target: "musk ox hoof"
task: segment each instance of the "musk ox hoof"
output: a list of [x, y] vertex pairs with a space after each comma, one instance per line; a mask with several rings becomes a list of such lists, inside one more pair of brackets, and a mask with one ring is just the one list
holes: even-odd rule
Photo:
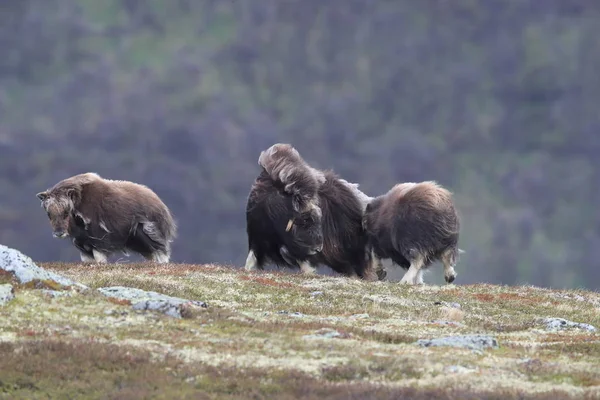
[[378, 278], [380, 281], [384, 281], [386, 279], [387, 275], [387, 271], [383, 270], [378, 270], [377, 273]]
[[456, 273], [451, 274], [445, 275], [445, 281], [448, 283], [452, 283], [456, 278]]

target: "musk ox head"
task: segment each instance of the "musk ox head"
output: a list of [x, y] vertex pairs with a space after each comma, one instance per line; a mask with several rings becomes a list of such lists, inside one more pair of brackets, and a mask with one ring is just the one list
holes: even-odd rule
[[324, 243], [322, 224], [322, 213], [320, 207], [313, 205], [298, 211], [292, 206], [288, 208], [288, 215], [290, 216], [286, 223], [284, 236], [286, 236], [284, 241], [289, 253], [298, 259], [302, 259], [306, 256], [314, 255], [322, 250]]
[[72, 187], [68, 188], [60, 188], [37, 193], [37, 197], [41, 202], [41, 206], [46, 212], [50, 222], [53, 232], [53, 236], [59, 238], [66, 238], [69, 234], [69, 228], [72, 218], [75, 218], [75, 206], [79, 200], [79, 191], [75, 188]]

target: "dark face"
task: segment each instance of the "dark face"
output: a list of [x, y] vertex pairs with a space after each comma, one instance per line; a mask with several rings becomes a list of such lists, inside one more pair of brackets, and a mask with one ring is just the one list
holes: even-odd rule
[[287, 223], [286, 230], [286, 234], [291, 235], [291, 241], [295, 244], [289, 248], [295, 247], [298, 251], [309, 255], [313, 255], [322, 250], [323, 246], [322, 216], [319, 208], [315, 207], [302, 212], [294, 212], [292, 218]]
[[46, 212], [51, 225], [54, 237], [59, 238], [64, 238], [68, 236], [68, 231], [71, 215], [72, 204], [68, 198], [54, 197], [49, 196], [50, 195], [38, 194], [38, 196], [42, 202], [42, 206]]

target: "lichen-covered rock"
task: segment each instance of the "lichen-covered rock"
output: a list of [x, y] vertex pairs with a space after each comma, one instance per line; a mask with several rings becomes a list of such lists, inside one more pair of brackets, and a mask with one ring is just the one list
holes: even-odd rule
[[458, 347], [481, 351], [482, 350], [488, 348], [497, 348], [499, 347], [497, 339], [493, 337], [485, 335], [464, 335], [460, 336], [452, 336], [430, 339], [420, 339], [415, 343], [423, 347], [438, 346], [443, 346]]
[[37, 266], [30, 257], [26, 256], [17, 250], [1, 245], [0, 246], [0, 269], [13, 274], [19, 283], [25, 284], [36, 281], [45, 282], [52, 282], [58, 284], [58, 286], [69, 286], [82, 289], [87, 289], [87, 287], [55, 273], [43, 269]]
[[0, 306], [2, 306], [7, 303], [13, 299], [14, 299], [14, 289], [12, 285], [8, 284], [4, 284], [0, 285]]
[[596, 331], [596, 328], [590, 324], [574, 322], [560, 318], [553, 318], [549, 317], [542, 320], [542, 322], [545, 326], [546, 330], [553, 331], [568, 329], [580, 329], [592, 332]]
[[189, 300], [165, 295], [160, 293], [127, 287], [117, 286], [113, 287], [99, 288], [98, 291], [106, 296], [120, 300], [129, 301], [135, 310], [157, 311], [176, 318], [184, 318], [192, 308], [207, 308], [208, 306], [205, 302]]

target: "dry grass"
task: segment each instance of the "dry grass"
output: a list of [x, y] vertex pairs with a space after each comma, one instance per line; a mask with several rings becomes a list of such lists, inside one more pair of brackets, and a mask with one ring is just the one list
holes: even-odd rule
[[[92, 291], [52, 299], [33, 287], [17, 286], [16, 299], [0, 310], [0, 398], [225, 398], [293, 398], [416, 398], [463, 399], [562, 398], [593, 398], [600, 394], [600, 334], [581, 331], [545, 332], [538, 319], [551, 316], [600, 326], [600, 294], [583, 291], [555, 291], [530, 287], [505, 287], [486, 285], [405, 287], [391, 282], [370, 283], [341, 277], [307, 276], [283, 272], [250, 273], [223, 266], [125, 264], [104, 266], [54, 263], [40, 265], [94, 288], [119, 284], [207, 302], [210, 308], [187, 319], [175, 319], [159, 314], [133, 311], [127, 301], [112, 300]], [[414, 344], [417, 339], [470, 333], [491, 334], [498, 338], [501, 348], [480, 353], [452, 348], [422, 348]], [[335, 337], [319, 337], [335, 330]], [[459, 310], [448, 303], [460, 303]]]

